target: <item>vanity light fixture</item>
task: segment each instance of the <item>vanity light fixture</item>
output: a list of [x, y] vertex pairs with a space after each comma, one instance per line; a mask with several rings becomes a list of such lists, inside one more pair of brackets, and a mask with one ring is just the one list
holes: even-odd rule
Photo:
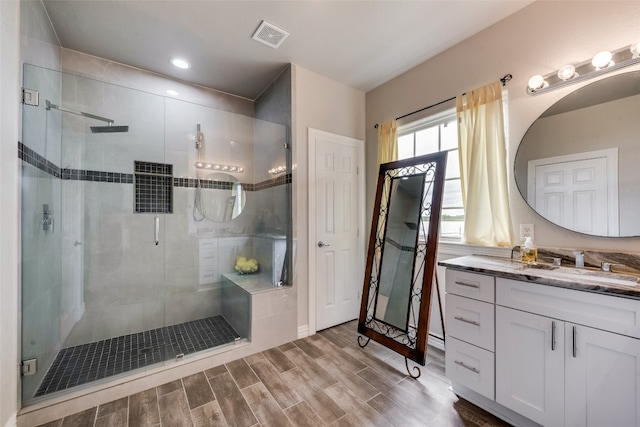
[[186, 60], [179, 58], [175, 58], [175, 57], [170, 59], [171, 64], [181, 69], [188, 69], [192, 66]]
[[[286, 166], [282, 165], [281, 165], [279, 166], [278, 166], [268, 170], [269, 173], [273, 175], [277, 175], [286, 172]], [[292, 167], [292, 171], [298, 170], [297, 169], [297, 164], [293, 164]]]
[[591, 59], [575, 65], [569, 64], [563, 66], [557, 72], [548, 74], [544, 76], [540, 75], [535, 75], [529, 79], [526, 91], [530, 95], [535, 96], [576, 83], [585, 81], [598, 76], [617, 70], [640, 63], [640, 40], [628, 46], [612, 52], [606, 51], [600, 52]]
[[218, 164], [215, 164], [203, 162], [195, 162], [195, 167], [199, 169], [206, 169], [214, 171], [219, 171], [235, 173], [243, 173], [245, 168], [238, 166]]

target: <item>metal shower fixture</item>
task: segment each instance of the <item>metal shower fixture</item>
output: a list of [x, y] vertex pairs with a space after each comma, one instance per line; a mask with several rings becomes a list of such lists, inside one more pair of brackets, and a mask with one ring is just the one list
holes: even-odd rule
[[107, 126], [91, 126], [90, 128], [92, 133], [109, 133], [128, 132], [130, 126], [124, 125], [113, 125], [114, 120], [100, 116], [85, 112], [72, 110], [52, 103], [48, 100], [46, 100], [46, 110], [56, 109], [60, 111], [69, 113], [80, 116], [86, 117], [105, 122], [107, 123]]

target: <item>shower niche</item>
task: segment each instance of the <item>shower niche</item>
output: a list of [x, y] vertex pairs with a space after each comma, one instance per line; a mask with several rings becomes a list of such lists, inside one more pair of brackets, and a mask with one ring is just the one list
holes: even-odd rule
[[[22, 360], [37, 359], [37, 369], [22, 378], [22, 400], [24, 405], [84, 387], [102, 384], [188, 358], [202, 352], [224, 351], [252, 340], [252, 291], [230, 279], [237, 254], [255, 254], [262, 241], [256, 235], [256, 224], [266, 225], [262, 230], [281, 236], [286, 250], [291, 244], [291, 173], [274, 178], [267, 170], [275, 164], [290, 164], [290, 152], [283, 147], [289, 135], [285, 126], [226, 111], [26, 64], [23, 86], [39, 92], [40, 105], [23, 105], [23, 135], [17, 151], [22, 163]], [[197, 161], [243, 165], [242, 173], [227, 173], [224, 180], [196, 167]], [[273, 271], [268, 272], [269, 256], [263, 255], [264, 269], [257, 277], [275, 287]], [[43, 205], [47, 205], [56, 226], [43, 231]], [[202, 152], [194, 147], [196, 123], [202, 123]], [[213, 219], [205, 217], [215, 209], [208, 200], [221, 200], [221, 216]], [[101, 120], [114, 129], [95, 131]], [[291, 258], [278, 252], [276, 256], [285, 265]]]

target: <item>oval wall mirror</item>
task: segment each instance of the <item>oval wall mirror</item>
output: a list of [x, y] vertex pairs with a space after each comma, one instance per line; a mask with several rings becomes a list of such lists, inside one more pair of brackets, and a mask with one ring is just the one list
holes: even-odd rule
[[244, 208], [246, 201], [246, 195], [241, 183], [236, 177], [225, 173], [216, 172], [208, 175], [200, 180], [200, 185], [196, 190], [195, 206], [202, 216], [214, 222], [228, 222], [238, 217]]
[[640, 236], [640, 126], [640, 70], [613, 76], [587, 85], [565, 96], [548, 109], [533, 123], [524, 136], [517, 151], [514, 163], [514, 173], [518, 189], [525, 200], [538, 214], [553, 223], [570, 230], [596, 236], [623, 237]]

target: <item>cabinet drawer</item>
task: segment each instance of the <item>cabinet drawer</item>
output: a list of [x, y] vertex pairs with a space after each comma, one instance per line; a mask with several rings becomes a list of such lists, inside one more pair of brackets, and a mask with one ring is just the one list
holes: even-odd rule
[[494, 329], [495, 325], [494, 306], [493, 304], [462, 297], [448, 293], [446, 296], [446, 328], [447, 334], [461, 340], [493, 352], [494, 350]]
[[633, 337], [640, 338], [640, 301], [632, 299], [612, 296], [583, 291], [543, 285], [501, 278], [497, 278], [496, 287], [496, 304], [542, 315]]
[[445, 364], [446, 374], [448, 378], [467, 387], [494, 401], [495, 368], [494, 365], [494, 353], [488, 351], [456, 339], [448, 335], [446, 341]]
[[475, 273], [471, 273], [457, 270], [448, 269], [446, 271], [445, 282], [446, 280], [446, 292], [487, 302], [493, 303], [495, 299], [495, 280], [493, 276], [484, 275]]

